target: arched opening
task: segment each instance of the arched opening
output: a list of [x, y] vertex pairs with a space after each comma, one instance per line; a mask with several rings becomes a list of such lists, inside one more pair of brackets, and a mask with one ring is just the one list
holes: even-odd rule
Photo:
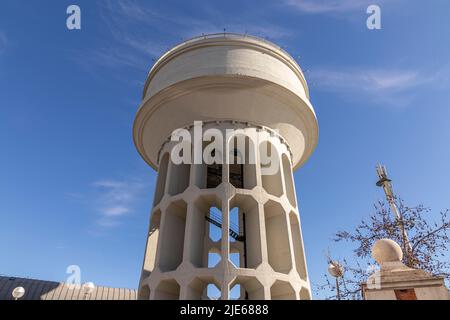
[[232, 250], [230, 247], [230, 252], [231, 250], [229, 257], [230, 261], [238, 268], [243, 267], [241, 264], [240, 257], [241, 255], [240, 250], [236, 252], [231, 251]]
[[142, 274], [142, 278], [147, 278], [154, 269], [156, 257], [157, 248], [160, 230], [161, 215], [161, 211], [159, 210], [152, 213], [147, 241]]
[[185, 229], [186, 224], [187, 204], [181, 200], [171, 204], [164, 213], [165, 217], [162, 234], [159, 266], [162, 272], [173, 271], [181, 264], [183, 257]]
[[178, 283], [174, 280], [162, 280], [155, 290], [154, 300], [179, 300], [180, 294], [180, 287]]
[[292, 268], [291, 253], [290, 249], [287, 222], [287, 218], [283, 208], [279, 203], [269, 200], [264, 206], [264, 210], [266, 234], [268, 257], [268, 261], [274, 271], [287, 274]]
[[[241, 229], [241, 225], [239, 217], [239, 209], [238, 207], [234, 207], [230, 210], [229, 217], [229, 224], [230, 230], [234, 231], [238, 235], [240, 235], [242, 233], [240, 229]], [[229, 242], [236, 242], [236, 237], [233, 237], [229, 232]]]
[[211, 252], [220, 253], [221, 228], [219, 228], [222, 220], [221, 203], [220, 199], [213, 195], [202, 195], [194, 202], [190, 225], [191, 231], [188, 233], [189, 239], [185, 240], [189, 242], [189, 258], [191, 263], [198, 268], [208, 267], [209, 263], [209, 253]]
[[291, 228], [293, 245], [295, 262], [297, 271], [302, 279], [306, 281], [307, 277], [306, 270], [306, 266], [304, 256], [303, 246], [299, 221], [297, 214], [291, 211], [289, 215], [290, 222]]
[[230, 232], [228, 233], [229, 245], [229, 259], [237, 268], [242, 267], [241, 263], [240, 258], [243, 254], [243, 242], [246, 239], [242, 239], [243, 235], [242, 224], [242, 212], [240, 213], [238, 207], [234, 207], [230, 210], [229, 219], [229, 224]]
[[211, 300], [220, 300], [221, 298], [221, 291], [219, 287], [215, 284], [213, 283], [211, 283], [207, 285], [206, 290], [206, 294], [208, 299]]
[[194, 184], [200, 189], [205, 189], [207, 186], [207, 165], [203, 162], [199, 164], [194, 164]]
[[262, 252], [260, 228], [259, 209], [258, 203], [256, 201], [252, 196], [237, 194], [230, 201], [230, 229], [229, 236], [230, 248], [230, 252], [229, 252], [231, 260], [236, 267], [245, 268], [250, 268], [255, 269], [262, 263]]
[[[206, 158], [203, 160], [207, 163], [206, 166], [206, 188], [210, 189], [211, 188], [215, 188], [222, 183], [223, 159], [223, 155], [219, 150], [213, 149], [210, 155], [205, 155]], [[218, 157], [222, 161], [216, 161]]]
[[207, 187], [208, 189], [212, 188], [216, 188], [218, 186], [222, 183], [222, 164], [217, 164], [213, 164], [207, 165]]
[[[242, 298], [243, 295], [241, 291], [243, 289], [240, 284], [235, 284], [235, 285], [231, 287], [230, 292], [230, 300], [240, 300], [245, 298]], [[244, 295], [245, 297], [245, 292]]]
[[[205, 148], [211, 143], [203, 142], [201, 163], [194, 164], [194, 175], [193, 179], [194, 183], [197, 187], [201, 189], [206, 189], [215, 188], [222, 183], [223, 160], [223, 156], [220, 151], [217, 151], [217, 158], [216, 155], [216, 149], [214, 149], [210, 152], [205, 152]], [[220, 161], [217, 160], [220, 159]]]
[[158, 205], [164, 195], [167, 173], [168, 166], [169, 160], [169, 153], [166, 153], [162, 158], [159, 165], [158, 174], [157, 185], [156, 185], [154, 201], [154, 206]]
[[230, 300], [264, 300], [264, 288], [260, 282], [254, 277], [248, 276], [237, 276], [230, 286]]
[[229, 147], [229, 180], [232, 185], [237, 188], [253, 189], [257, 185], [256, 172], [256, 157], [254, 143], [247, 135], [236, 135], [231, 139]]
[[218, 225], [223, 223], [222, 222], [222, 211], [218, 208], [214, 206], [209, 208], [209, 213], [208, 215], [211, 220], [209, 226], [209, 237], [212, 241], [216, 242], [221, 240], [222, 232], [221, 226]]
[[300, 291], [300, 300], [311, 300], [311, 296], [309, 290], [307, 288], [303, 287], [302, 287]]
[[214, 268], [220, 263], [221, 259], [221, 257], [219, 253], [214, 252], [210, 251], [208, 254], [208, 268]]
[[171, 164], [170, 175], [169, 194], [172, 196], [179, 194], [185, 191], [189, 185], [190, 173], [190, 164], [186, 164], [182, 163], [177, 165], [172, 162], [169, 163]]
[[271, 299], [274, 300], [294, 300], [296, 299], [296, 295], [294, 290], [290, 283], [288, 282], [277, 280], [272, 286], [270, 290], [271, 292]]
[[219, 284], [213, 277], [209, 276], [202, 276], [197, 278], [196, 278], [188, 285], [187, 290], [187, 299], [194, 300], [221, 300], [221, 291], [219, 288]]
[[141, 287], [138, 294], [138, 300], [149, 300], [150, 298], [150, 289], [148, 285], [145, 285]]
[[296, 207], [295, 196], [295, 190], [293, 181], [292, 168], [291, 164], [288, 158], [284, 153], [282, 156], [282, 159], [283, 171], [285, 182], [286, 190], [286, 194], [288, 199], [290, 203], [293, 207]]
[[268, 141], [264, 141], [259, 145], [260, 160], [261, 176], [263, 188], [270, 194], [279, 197], [283, 194], [279, 155], [274, 145]]

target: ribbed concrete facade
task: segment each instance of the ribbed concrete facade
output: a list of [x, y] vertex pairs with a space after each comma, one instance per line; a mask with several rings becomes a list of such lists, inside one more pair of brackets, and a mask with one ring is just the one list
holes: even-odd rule
[[[245, 36], [223, 34], [202, 37], [185, 42], [166, 53], [151, 70], [144, 92], [143, 102], [136, 117], [134, 128], [134, 138], [137, 149], [145, 160], [159, 172], [139, 289], [139, 299], [208, 299], [208, 285], [213, 284], [220, 290], [220, 299], [238, 298], [229, 294], [235, 284], [240, 286], [240, 299], [310, 299], [311, 295], [301, 231], [299, 210], [296, 198], [293, 170], [305, 162], [317, 144], [318, 128], [305, 80], [296, 62], [285, 52], [276, 46], [263, 40]], [[194, 124], [202, 120], [202, 134], [211, 130], [222, 133], [221, 152], [224, 162], [175, 164], [172, 158], [172, 152], [179, 142], [170, 140], [171, 132], [182, 127], [195, 138], [198, 133]], [[269, 175], [263, 159], [269, 154], [277, 169]], [[212, 253], [221, 258], [215, 266], [211, 264]], [[219, 238], [213, 239], [213, 227], [220, 229]], [[209, 142], [202, 141], [201, 154], [208, 148]], [[237, 164], [229, 159], [245, 159], [243, 164]], [[234, 129], [232, 136], [226, 134]]]

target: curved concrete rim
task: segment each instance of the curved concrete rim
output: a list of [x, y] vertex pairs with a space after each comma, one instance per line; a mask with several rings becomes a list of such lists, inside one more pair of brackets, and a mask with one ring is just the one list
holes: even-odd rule
[[148, 75], [144, 86], [142, 98], [145, 99], [149, 85], [153, 78], [160, 69], [171, 60], [184, 53], [204, 47], [234, 45], [244, 45], [250, 47], [256, 47], [265, 51], [275, 57], [285, 62], [288, 67], [298, 76], [302, 84], [308, 99], [310, 98], [309, 91], [303, 72], [298, 64], [292, 56], [283, 49], [275, 44], [267, 40], [253, 36], [233, 33], [218, 33], [216, 34], [208, 34], [187, 40], [174, 47], [165, 53], [155, 62]]
[[[187, 93], [177, 88], [182, 83], [188, 83], [195, 79], [208, 79], [209, 75], [185, 80], [178, 82], [159, 91], [155, 94], [143, 100], [138, 109], [133, 125], [133, 141], [137, 150], [141, 156], [153, 169], [158, 170], [158, 165], [151, 160], [145, 153], [142, 136], [142, 130], [145, 126], [141, 123], [146, 119], [150, 118], [152, 113], [163, 103], [171, 99], [177, 98]], [[304, 124], [310, 126], [312, 130], [308, 131], [312, 134], [305, 145], [305, 150], [300, 160], [294, 164], [293, 169], [295, 171], [308, 160], [317, 146], [318, 142], [318, 122], [313, 108], [309, 101], [302, 98], [290, 90], [276, 83], [263, 79], [239, 75], [222, 75], [217, 78], [229, 79], [232, 78], [234, 83], [238, 79], [253, 79], [262, 83], [267, 83], [282, 90], [280, 91], [289, 96], [294, 97], [303, 107], [312, 122], [306, 120]], [[190, 87], [198, 89], [208, 87], [204, 85], [194, 84]], [[218, 87], [222, 84], [215, 82], [208, 85], [210, 88], [214, 87]], [[292, 110], [301, 117], [298, 108], [292, 107]], [[255, 125], [266, 126], [265, 124], [255, 122], [251, 122]], [[186, 123], [181, 127], [191, 125], [191, 123]], [[227, 119], [239, 121], [242, 119]], [[284, 137], [284, 141], [290, 141]], [[212, 120], [219, 120], [217, 119], [209, 119]]]

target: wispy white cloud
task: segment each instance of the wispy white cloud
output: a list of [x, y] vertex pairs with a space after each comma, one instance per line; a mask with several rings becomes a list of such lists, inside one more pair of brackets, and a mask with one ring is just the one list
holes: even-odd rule
[[132, 213], [133, 209], [143, 192], [145, 187], [143, 183], [137, 180], [100, 180], [95, 182], [91, 185], [96, 189], [95, 207], [99, 217], [97, 224], [103, 227], [114, 227], [120, 225], [122, 217]]
[[408, 70], [370, 69], [361, 68], [357, 69], [344, 70], [330, 69], [317, 69], [310, 72], [308, 79], [312, 86], [318, 90], [330, 91], [354, 98], [358, 97], [373, 98], [380, 102], [401, 106], [409, 103], [414, 95], [416, 86], [424, 85], [435, 80], [435, 76], [425, 75], [413, 70]]
[[351, 70], [348, 71], [324, 69], [320, 69], [311, 71], [310, 77], [312, 81], [316, 82], [321, 86], [331, 89], [341, 90], [354, 89], [361, 89], [365, 91], [375, 92], [378, 91], [396, 91], [406, 89], [416, 85], [420, 82], [418, 73], [414, 71], [406, 70], [363, 69]]
[[[326, 14], [341, 13], [357, 11], [365, 10], [369, 5], [374, 4], [374, 0], [286, 0], [285, 3], [295, 9], [301, 12], [311, 14]], [[375, 3], [379, 5], [382, 1], [379, 0]]]
[[[259, 16], [252, 16], [243, 12], [239, 17], [226, 14], [216, 8], [205, 3], [198, 11], [198, 16], [190, 16], [173, 11], [169, 14], [155, 10], [152, 6], [144, 5], [133, 0], [108, 0], [103, 8], [104, 18], [106, 19], [110, 29], [123, 40], [133, 45], [136, 45], [132, 38], [126, 37], [124, 33], [117, 33], [119, 26], [123, 26], [126, 21], [141, 25], [158, 31], [166, 35], [170, 35], [178, 39], [187, 38], [203, 34], [221, 32], [226, 28], [227, 32], [233, 32], [257, 34], [271, 38], [282, 38], [291, 35], [291, 31], [278, 25], [274, 25], [263, 19]], [[153, 46], [162, 46], [150, 40], [146, 45], [142, 46], [141, 42], [137, 43], [136, 48], [140, 47], [145, 51], [149, 50], [154, 51]]]
[[148, 69], [149, 62], [144, 59], [144, 58], [129, 50], [125, 50], [121, 48], [113, 47], [103, 47], [95, 49], [88, 55], [86, 55], [77, 60], [82, 64], [88, 64], [86, 65], [94, 64], [100, 66], [106, 67], [111, 69], [122, 68], [130, 68], [135, 70], [144, 71]]
[[110, 217], [114, 217], [121, 216], [130, 212], [130, 208], [122, 205], [118, 205], [114, 206], [109, 206], [105, 208], [103, 208], [102, 212], [105, 216]]
[[[148, 70], [151, 65], [151, 61], [159, 57], [169, 48], [185, 39], [204, 34], [222, 32], [224, 27], [229, 32], [247, 33], [273, 39], [279, 39], [290, 35], [291, 31], [279, 26], [270, 24], [266, 21], [258, 23], [251, 16], [244, 19], [238, 19], [233, 16], [227, 16], [213, 7], [206, 4], [201, 7], [197, 16], [190, 16], [173, 11], [169, 14], [157, 10], [149, 4], [132, 0], [109, 0], [101, 3], [100, 9], [103, 23], [115, 41], [105, 46], [96, 48], [88, 58], [97, 64], [109, 67], [123, 67], [141, 70]], [[248, 23], [241, 22], [248, 21]]]
[[[148, 21], [154, 21], [154, 18], [149, 9], [146, 7], [138, 5], [135, 1], [116, 0], [112, 1], [105, 1], [99, 3], [102, 22], [108, 33], [108, 41], [99, 38], [98, 45], [89, 51], [82, 54], [76, 55], [75, 59], [89, 71], [93, 65], [98, 66], [105, 67], [109, 69], [124, 69], [141, 72], [147, 72], [152, 64], [152, 61], [158, 57], [164, 52], [165, 48], [154, 35], [157, 34], [150, 28], [148, 28]], [[123, 79], [128, 82], [130, 79]]]
[[376, 0], [378, 1], [370, 0], [283, 0], [283, 4], [300, 12], [306, 14], [317, 14], [338, 16], [356, 13], [361, 14], [366, 14], [366, 10], [369, 6], [374, 4], [379, 6], [383, 9], [387, 5], [397, 4], [404, 1], [402, 0]]
[[122, 181], [112, 180], [98, 180], [93, 183], [93, 186], [98, 187], [109, 188], [116, 189], [124, 187], [126, 184], [126, 183]]

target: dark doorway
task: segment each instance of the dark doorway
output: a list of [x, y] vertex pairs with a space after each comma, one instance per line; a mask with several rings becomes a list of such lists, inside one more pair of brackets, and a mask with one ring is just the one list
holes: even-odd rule
[[394, 290], [397, 300], [417, 300], [416, 294], [414, 289], [401, 289], [397, 290]]
[[[207, 165], [207, 188], [215, 188], [222, 183], [222, 166], [221, 164], [213, 163], [214, 164]], [[212, 157], [216, 156], [215, 155], [216, 150], [214, 150], [211, 154]]]
[[242, 159], [243, 158], [238, 155], [238, 150], [234, 150], [233, 155], [233, 162], [232, 160], [229, 166], [229, 176], [230, 182], [234, 187], [239, 188], [244, 188], [244, 183], [243, 179], [244, 173], [244, 167]]

